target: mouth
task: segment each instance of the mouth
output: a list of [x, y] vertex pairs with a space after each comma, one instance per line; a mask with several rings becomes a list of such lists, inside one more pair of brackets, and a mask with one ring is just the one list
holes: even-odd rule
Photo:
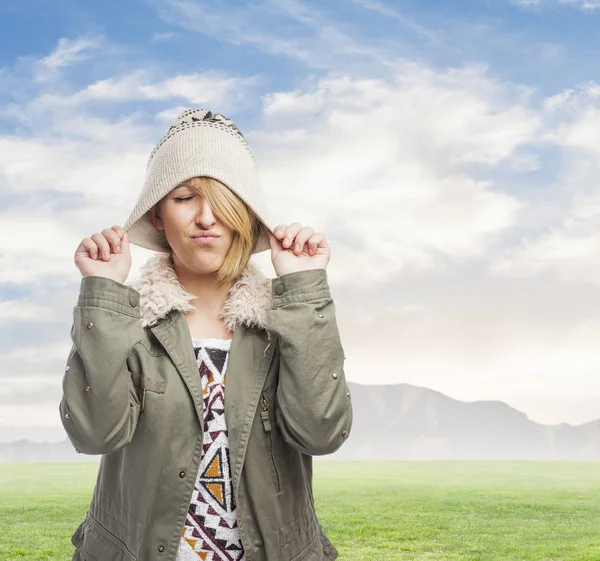
[[192, 236], [192, 240], [197, 243], [201, 245], [209, 245], [214, 243], [221, 237], [219, 236], [214, 236], [212, 235], [208, 236], [203, 235], [199, 236]]

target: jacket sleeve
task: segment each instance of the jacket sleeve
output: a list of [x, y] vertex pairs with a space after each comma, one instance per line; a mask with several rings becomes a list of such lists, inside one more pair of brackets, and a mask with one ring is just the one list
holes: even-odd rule
[[278, 383], [276, 397], [276, 420], [286, 441], [297, 450], [310, 455], [323, 455], [333, 453], [345, 442], [351, 431], [353, 411], [344, 371], [344, 355], [336, 320], [334, 303], [330, 293], [326, 269], [321, 268], [290, 273], [271, 279], [272, 305], [267, 318], [267, 330], [278, 337], [281, 352]]
[[136, 428], [141, 405], [127, 366], [127, 359], [133, 348], [144, 336], [140, 318], [139, 292], [131, 287], [108, 278], [97, 276], [82, 277], [78, 300], [73, 310], [73, 322], [71, 330], [72, 347], [68, 357], [62, 382], [63, 395], [59, 405], [61, 422], [77, 452], [88, 454], [107, 454], [117, 450], [130, 442]]

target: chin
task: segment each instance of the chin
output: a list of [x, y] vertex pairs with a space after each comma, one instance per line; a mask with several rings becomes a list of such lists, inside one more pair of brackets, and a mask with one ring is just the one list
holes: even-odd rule
[[192, 267], [191, 268], [199, 273], [203, 273], [204, 274], [216, 272], [221, 266], [224, 260], [224, 256], [208, 256], [196, 253], [191, 260]]
[[174, 251], [177, 255], [180, 261], [188, 270], [193, 271], [199, 274], [207, 274], [216, 273], [224, 261], [226, 255], [220, 255], [209, 250], [198, 248], [193, 248], [191, 250], [187, 247], [180, 251]]

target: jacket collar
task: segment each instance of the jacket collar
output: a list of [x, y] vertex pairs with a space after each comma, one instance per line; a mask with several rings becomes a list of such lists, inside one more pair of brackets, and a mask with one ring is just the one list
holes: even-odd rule
[[[141, 318], [143, 327], [155, 325], [172, 310], [178, 310], [184, 313], [197, 309], [189, 302], [196, 297], [184, 288], [176, 274], [171, 253], [157, 252], [142, 265], [139, 278], [131, 285], [140, 293]], [[248, 327], [257, 326], [264, 329], [268, 312], [271, 308], [271, 281], [259, 268], [249, 261], [230, 289], [228, 297], [219, 315], [224, 321], [224, 326], [231, 331], [238, 324], [244, 324]]]

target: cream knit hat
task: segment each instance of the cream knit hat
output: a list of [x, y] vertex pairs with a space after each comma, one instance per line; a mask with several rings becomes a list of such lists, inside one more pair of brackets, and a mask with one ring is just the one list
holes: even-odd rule
[[171, 249], [162, 230], [156, 229], [146, 212], [180, 183], [195, 176], [208, 176], [220, 181], [243, 200], [254, 211], [261, 221], [261, 232], [252, 253], [257, 253], [271, 248], [265, 228], [273, 231], [267, 206], [259, 181], [257, 165], [250, 147], [241, 132], [231, 120], [220, 114], [203, 109], [188, 109], [179, 115], [152, 151], [147, 164], [144, 184], [133, 209], [124, 226], [131, 243], [155, 251], [170, 253]]

